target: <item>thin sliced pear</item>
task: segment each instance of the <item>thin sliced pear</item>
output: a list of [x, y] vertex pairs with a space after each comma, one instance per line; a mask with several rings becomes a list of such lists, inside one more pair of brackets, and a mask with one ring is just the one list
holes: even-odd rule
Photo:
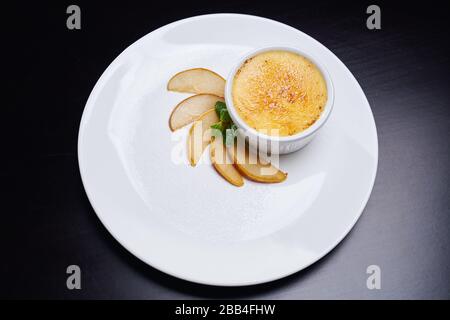
[[200, 116], [209, 110], [214, 109], [215, 103], [218, 101], [224, 102], [223, 98], [216, 95], [208, 94], [198, 94], [190, 97], [180, 102], [173, 110], [169, 119], [169, 126], [172, 131], [174, 131], [194, 121], [198, 120]]
[[210, 148], [210, 153], [211, 161], [216, 171], [224, 178], [229, 182], [234, 185], [239, 187], [244, 185], [244, 181], [242, 175], [237, 171], [232, 162], [228, 159], [228, 155], [222, 139], [215, 139], [213, 136]]
[[215, 110], [211, 109], [202, 114], [197, 121], [196, 120], [190, 129], [188, 140], [188, 158], [191, 165], [194, 166], [198, 163], [206, 147], [210, 144], [211, 140], [211, 125], [218, 122], [219, 118]]
[[195, 68], [180, 72], [173, 76], [169, 81], [167, 87], [168, 91], [172, 91], [189, 93], [202, 94], [212, 94], [224, 97], [225, 79], [216, 73], [210, 70], [202, 68]]
[[287, 178], [287, 174], [277, 168], [266, 161], [262, 159], [256, 159], [256, 155], [254, 160], [258, 161], [251, 161], [249, 154], [248, 145], [244, 148], [238, 148], [235, 144], [235, 146], [229, 147], [228, 150], [233, 160], [235, 166], [241, 174], [249, 179], [257, 182], [268, 183], [278, 183], [283, 181]]

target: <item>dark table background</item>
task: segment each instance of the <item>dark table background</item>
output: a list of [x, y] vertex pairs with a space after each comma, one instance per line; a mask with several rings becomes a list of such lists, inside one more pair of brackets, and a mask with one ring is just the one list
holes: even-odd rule
[[[449, 29], [450, 12], [443, 3], [430, 1], [415, 5], [411, 2], [375, 3], [381, 6], [382, 30], [371, 31], [366, 28], [366, 8], [372, 2], [304, 1], [264, 3], [227, 1], [175, 4], [165, 0], [155, 5], [150, 2], [74, 2], [82, 8], [82, 30], [70, 32], [66, 27], [66, 8], [72, 1], [52, 4], [41, 1], [32, 4], [2, 5], [2, 43], [3, 59], [4, 94], [12, 97], [2, 102], [1, 218], [0, 298], [62, 298], [66, 299], [121, 298], [151, 299], [158, 298], [253, 298], [282, 299], [345, 298], [367, 299], [413, 298], [450, 299], [450, 142]], [[372, 107], [379, 136], [379, 168], [372, 195], [362, 216], [352, 231], [337, 248], [313, 266], [279, 281], [251, 287], [226, 288], [197, 285], [168, 276], [141, 262], [118, 244], [100, 223], [86, 197], [80, 178], [77, 160], [77, 136], [80, 119], [87, 97], [102, 73], [118, 54], [136, 40], [159, 27], [182, 18], [214, 12], [232, 12], [253, 14], [278, 20], [306, 32], [332, 50], [348, 67], [362, 86]], [[82, 272], [82, 289], [70, 291], [66, 288], [66, 267], [72, 264], [80, 265]], [[366, 268], [372, 264], [380, 265], [382, 274], [382, 290], [368, 290]]]

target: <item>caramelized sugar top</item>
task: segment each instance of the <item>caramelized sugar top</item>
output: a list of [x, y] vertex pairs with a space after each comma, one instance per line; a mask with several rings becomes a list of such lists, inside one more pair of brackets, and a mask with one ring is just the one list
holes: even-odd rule
[[321, 114], [327, 101], [327, 93], [326, 84], [321, 72], [311, 61], [300, 55], [286, 51], [268, 51], [246, 60], [234, 77], [232, 92], [232, 97], [235, 108], [242, 119], [250, 126], [258, 131], [269, 135], [290, 136], [305, 130], [317, 121]]

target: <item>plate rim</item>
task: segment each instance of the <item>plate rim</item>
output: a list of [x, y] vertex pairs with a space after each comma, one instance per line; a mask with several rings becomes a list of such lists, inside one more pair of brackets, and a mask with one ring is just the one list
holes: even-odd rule
[[[326, 256], [340, 243], [344, 240], [356, 224], [363, 213], [372, 193], [375, 183], [378, 170], [379, 156], [379, 147], [377, 127], [373, 113], [368, 100], [361, 86], [353, 74], [348, 68], [333, 52], [320, 42], [302, 31], [282, 22], [268, 18], [255, 15], [238, 13], [212, 13], [193, 16], [173, 21], [145, 34], [128, 46], [117, 56], [114, 59], [103, 72], [96, 82], [87, 99], [81, 116], [77, 140], [77, 153], [78, 165], [83, 186], [87, 197], [92, 208], [102, 224], [116, 241], [129, 252], [144, 263], [159, 271], [179, 279], [196, 283], [207, 285], [226, 287], [242, 287], [272, 282], [289, 276], [297, 273], [309, 267]], [[240, 17], [257, 20], [281, 26], [290, 29], [295, 32], [300, 33], [318, 43], [335, 58], [338, 63], [345, 67], [352, 76], [353, 82], [361, 91], [366, 103], [365, 106], [367, 108], [374, 125], [375, 134], [374, 155], [376, 156], [375, 165], [367, 193], [361, 202], [361, 205], [353, 220], [336, 240], [330, 246], [314, 259], [294, 270], [282, 273], [262, 279], [236, 283], [227, 281], [208, 281], [184, 275], [176, 274], [155, 263], [150, 261], [136, 252], [112, 232], [111, 228], [107, 222], [102, 217], [95, 205], [93, 199], [95, 198], [88, 190], [85, 175], [82, 168], [82, 137], [86, 123], [86, 118], [92, 107], [94, 98], [98, 93], [100, 85], [103, 81], [111, 72], [119, 59], [138, 44], [143, 39], [151, 34], [163, 31], [179, 24], [211, 17], [213, 16], [232, 17]]]

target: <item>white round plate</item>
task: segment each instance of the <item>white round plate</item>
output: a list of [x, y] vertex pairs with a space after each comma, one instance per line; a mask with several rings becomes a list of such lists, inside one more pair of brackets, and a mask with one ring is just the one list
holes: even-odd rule
[[[101, 221], [118, 242], [137, 257], [152, 266], [171, 275], [198, 283], [228, 286], [257, 284], [285, 277], [314, 263], [335, 247], [353, 227], [363, 210], [372, 190], [377, 169], [378, 151], [376, 128], [369, 104], [360, 86], [344, 64], [330, 51], [311, 37], [287, 25], [260, 17], [234, 14], [214, 14], [190, 18], [172, 23], [150, 33], [133, 44], [112, 62], [96, 84], [85, 107], [79, 131], [78, 152], [81, 175], [89, 200]], [[258, 184], [246, 180], [243, 187], [237, 188], [222, 179], [207, 162], [208, 152], [203, 155], [203, 163], [194, 168], [187, 165], [185, 152], [188, 127], [173, 133], [168, 129], [168, 119], [173, 107], [189, 94], [167, 92], [166, 85], [171, 76], [182, 70], [197, 67], [209, 68], [226, 77], [233, 63], [241, 56], [254, 49], [266, 46], [288, 46], [297, 48], [320, 59], [330, 73], [335, 87], [335, 105], [329, 120], [309, 146], [295, 153], [283, 156], [280, 160], [281, 168], [289, 174], [285, 182], [278, 184]]]

